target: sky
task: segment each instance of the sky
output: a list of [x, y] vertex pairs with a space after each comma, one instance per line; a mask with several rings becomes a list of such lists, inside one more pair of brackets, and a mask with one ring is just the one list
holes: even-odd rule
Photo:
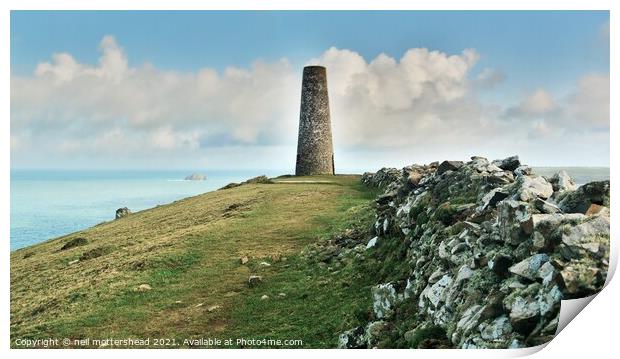
[[605, 11], [240, 11], [177, 11], [173, 12], [121, 11], [11, 11], [11, 168], [163, 169], [274, 169], [289, 173], [294, 169], [302, 71], [304, 65], [317, 64], [327, 67], [337, 172], [354, 172], [447, 159], [463, 160], [477, 154], [493, 159], [518, 154], [525, 163], [541, 166], [609, 166], [609, 13]]

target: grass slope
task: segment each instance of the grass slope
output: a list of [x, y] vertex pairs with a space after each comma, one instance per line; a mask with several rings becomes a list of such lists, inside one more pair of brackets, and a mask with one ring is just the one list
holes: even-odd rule
[[[293, 179], [302, 182], [286, 183], [286, 177], [274, 184], [251, 184], [192, 197], [144, 211], [11, 253], [11, 330], [12, 346], [16, 338], [174, 338], [177, 345], [184, 347], [183, 339], [212, 338], [302, 339], [305, 347], [331, 347], [336, 346], [337, 334], [357, 324], [356, 313], [369, 307], [369, 282], [349, 268], [334, 273], [310, 263], [298, 255], [304, 246], [322, 239], [370, 216], [370, 202], [375, 194], [360, 185], [358, 176], [315, 176]], [[265, 280], [253, 289], [247, 286], [247, 279], [252, 274], [262, 275]], [[146, 283], [153, 289], [142, 291], [136, 289]], [[244, 266], [239, 261], [244, 255], [251, 259]], [[74, 248], [60, 249], [64, 246], [72, 241]]]

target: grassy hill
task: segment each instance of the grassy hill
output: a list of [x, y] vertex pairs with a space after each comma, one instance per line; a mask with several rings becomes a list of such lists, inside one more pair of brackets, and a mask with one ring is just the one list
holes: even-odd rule
[[[78, 232], [26, 248], [11, 252], [11, 339], [26, 338], [174, 338], [177, 345], [184, 347], [183, 339], [214, 338], [302, 339], [304, 347], [335, 347], [338, 333], [358, 324], [359, 313], [370, 306], [369, 279], [352, 275], [353, 268], [336, 271], [306, 260], [300, 253], [305, 246], [325, 240], [334, 234], [353, 226], [368, 228], [373, 218], [369, 205], [375, 194], [360, 184], [358, 176], [316, 176], [307, 178], [280, 178], [273, 184], [253, 184], [207, 193], [143, 211]], [[250, 288], [247, 280], [252, 275], [262, 276], [262, 282]], [[249, 262], [242, 264], [242, 257], [247, 257]]]

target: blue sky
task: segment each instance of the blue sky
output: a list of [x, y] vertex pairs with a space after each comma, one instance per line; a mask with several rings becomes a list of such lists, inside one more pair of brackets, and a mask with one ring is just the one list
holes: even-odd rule
[[407, 48], [425, 47], [449, 53], [457, 53], [466, 48], [476, 48], [481, 54], [480, 67], [499, 66], [512, 76], [507, 80], [521, 91], [551, 84], [561, 89], [584, 71], [608, 72], [609, 65], [608, 46], [600, 36], [602, 29], [609, 21], [608, 11], [542, 11], [538, 12], [516, 11], [395, 11], [297, 12], [293, 11], [237, 12], [194, 12], [190, 11], [156, 12], [133, 11], [121, 12], [92, 12], [78, 11], [50, 13], [44, 12], [13, 12], [11, 18], [11, 62], [16, 74], [30, 73], [35, 66], [54, 52], [65, 51], [74, 55], [78, 60], [93, 63], [97, 60], [96, 45], [104, 35], [113, 34], [126, 49], [132, 64], [150, 62], [164, 69], [195, 70], [207, 65], [221, 70], [230, 65], [245, 67], [258, 58], [272, 61], [285, 56], [295, 63], [301, 63], [332, 46], [353, 49], [369, 60], [383, 52], [394, 57], [400, 57]]
[[[273, 11], [251, 12], [142, 12], [107, 12], [59, 11], [20, 12], [12, 11], [11, 16], [11, 68], [13, 78], [28, 79], [40, 63], [53, 63], [52, 56], [57, 53], [67, 53], [79, 64], [96, 66], [103, 54], [97, 49], [104, 37], [111, 36], [123, 55], [129, 68], [143, 68], [146, 63], [163, 73], [196, 74], [207, 67], [222, 76], [228, 68], [251, 69], [258, 59], [272, 65], [284, 58], [292, 73], [300, 73], [300, 68], [311, 59], [330, 62], [326, 52], [330, 48], [353, 51], [369, 64], [382, 53], [398, 62], [408, 49], [424, 48], [450, 56], [462, 54], [465, 49], [474, 49], [477, 57], [474, 65], [469, 66], [462, 81], [468, 81], [466, 98], [475, 96], [476, 106], [499, 107], [493, 116], [487, 111], [484, 116], [503, 117], [502, 113], [525, 103], [528, 97], [542, 89], [558, 111], [545, 108], [527, 119], [535, 126], [556, 121], [580, 121], [580, 119], [566, 119], [566, 113], [584, 113], [562, 109], [563, 103], [582, 91], [580, 79], [593, 74], [609, 77], [609, 14], [605, 11], [553, 11], [547, 12], [447, 11], [431, 12], [409, 11], [281, 12]], [[472, 89], [471, 83], [485, 70], [492, 71], [497, 79], [490, 89]], [[356, 158], [352, 153], [361, 149], [359, 145], [343, 145], [342, 151]], [[37, 161], [30, 162], [25, 154], [14, 158], [25, 165], [37, 165]], [[18, 111], [13, 111], [11, 120], [36, 123], [35, 119], [22, 120]], [[261, 145], [260, 140], [266, 134], [258, 134], [255, 141], [249, 140], [243, 145]], [[587, 139], [600, 143], [600, 120], [597, 120], [596, 138]], [[222, 128], [214, 133], [224, 138], [231, 137]], [[47, 107], [35, 116], [48, 117], [50, 113]], [[360, 151], [383, 151], [382, 145]], [[83, 113], [79, 122], [86, 116], [97, 117], [96, 113]], [[379, 158], [361, 166], [375, 165]], [[199, 135], [211, 139], [213, 133]], [[62, 159], [60, 163], [71, 165], [70, 161]], [[544, 162], [554, 162], [551, 158], [544, 157]], [[218, 116], [226, 116], [225, 112], [218, 111]], [[546, 100], [542, 94], [537, 100]], [[11, 132], [17, 139], [20, 134]]]

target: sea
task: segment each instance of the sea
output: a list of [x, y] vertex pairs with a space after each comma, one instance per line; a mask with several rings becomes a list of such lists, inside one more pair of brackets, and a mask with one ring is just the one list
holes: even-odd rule
[[[231, 182], [240, 182], [259, 175], [274, 177], [286, 173], [282, 171], [265, 171], [255, 170], [231, 171], [135, 170], [131, 171], [109, 170], [52, 170], [12, 169], [10, 189], [10, 249], [14, 250], [32, 245], [46, 240], [91, 227], [102, 222], [114, 219], [116, 209], [126, 207], [135, 212], [218, 189]], [[562, 169], [566, 170], [578, 184], [609, 179], [609, 168], [597, 167], [538, 167], [533, 170], [540, 175], [550, 176]], [[194, 172], [205, 174], [207, 179], [203, 181], [189, 181], [183, 179]]]
[[[129, 171], [111, 170], [52, 170], [12, 169], [10, 177], [10, 249], [14, 250], [87, 228], [102, 222], [114, 219], [116, 209], [126, 207], [135, 212], [218, 189], [231, 182], [241, 182], [260, 175], [272, 177], [285, 174], [281, 171], [262, 171], [258, 170], [230, 171], [136, 170]], [[206, 181], [192, 181], [183, 179], [194, 172], [206, 175]]]

